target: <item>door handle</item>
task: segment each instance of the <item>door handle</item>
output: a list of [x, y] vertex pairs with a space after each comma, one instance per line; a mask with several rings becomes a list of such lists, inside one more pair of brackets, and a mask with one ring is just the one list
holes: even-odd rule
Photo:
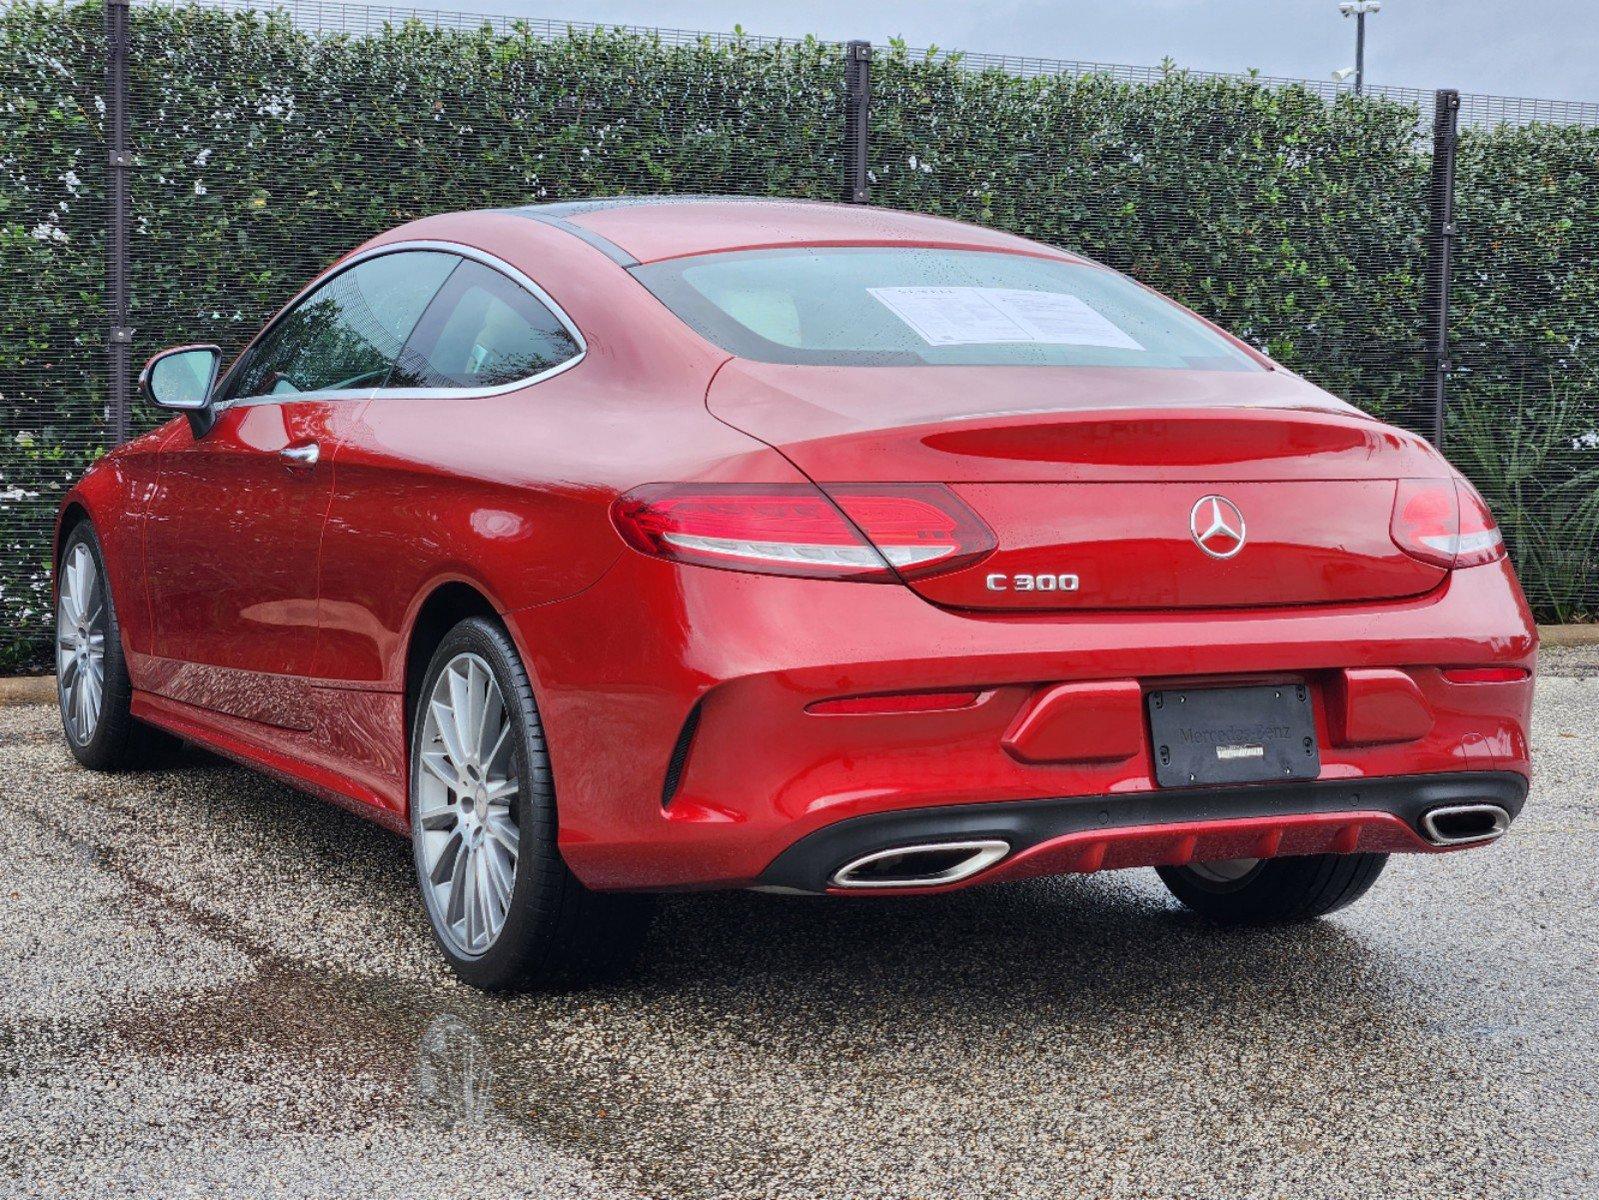
[[279, 451], [279, 456], [289, 467], [308, 467], [313, 466], [319, 461], [319, 445], [313, 442], [304, 445], [287, 447]]

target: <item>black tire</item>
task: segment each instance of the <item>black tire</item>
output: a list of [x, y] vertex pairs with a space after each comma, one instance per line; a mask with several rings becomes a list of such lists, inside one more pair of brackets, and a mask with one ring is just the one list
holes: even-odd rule
[[[558, 851], [556, 794], [542, 727], [528, 676], [511, 639], [498, 623], [482, 616], [463, 619], [443, 639], [430, 662], [420, 690], [413, 699], [409, 788], [414, 858], [423, 907], [438, 946], [456, 973], [467, 983], [487, 991], [576, 986], [618, 977], [637, 959], [654, 907], [653, 895], [591, 892], [573, 875]], [[502, 696], [518, 788], [513, 804], [518, 830], [517, 857], [504, 924], [488, 947], [475, 955], [463, 953], [442, 926], [424, 862], [419, 787], [428, 702], [443, 671], [463, 654], [475, 655], [489, 666]], [[452, 790], [450, 804], [462, 803]]]
[[1358, 900], [1372, 887], [1386, 863], [1388, 855], [1367, 853], [1289, 857], [1261, 860], [1241, 878], [1225, 881], [1208, 878], [1188, 866], [1156, 868], [1162, 880], [1178, 900], [1199, 914], [1224, 924], [1284, 924], [1310, 921], [1336, 911]]
[[[72, 529], [63, 546], [60, 562], [63, 572], [81, 545], [92, 558], [101, 589], [98, 615], [91, 623], [104, 648], [102, 693], [99, 712], [85, 738], [70, 715], [68, 693], [62, 682], [66, 676], [65, 661], [59, 651], [63, 611], [58, 599], [56, 614], [58, 645], [56, 674], [58, 702], [65, 738], [72, 754], [81, 765], [96, 771], [115, 772], [161, 765], [178, 745], [175, 739], [135, 719], [131, 714], [132, 689], [123, 648], [120, 625], [99, 541], [90, 522], [83, 520]], [[65, 581], [58, 578], [58, 594]]]

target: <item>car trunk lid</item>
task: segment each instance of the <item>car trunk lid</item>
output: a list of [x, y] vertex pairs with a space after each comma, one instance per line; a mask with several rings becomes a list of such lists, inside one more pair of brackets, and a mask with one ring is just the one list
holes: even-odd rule
[[993, 530], [998, 548], [975, 566], [908, 580], [908, 585], [932, 603], [973, 610], [1188, 609], [1353, 603], [1419, 595], [1438, 585], [1446, 572], [1400, 552], [1389, 532], [1398, 478], [1443, 476], [1448, 470], [1421, 439], [1379, 423], [1285, 372], [1210, 372], [1067, 368], [833, 368], [781, 366], [734, 361], [718, 374], [707, 400], [716, 416], [776, 447], [825, 490], [858, 483], [942, 483]]

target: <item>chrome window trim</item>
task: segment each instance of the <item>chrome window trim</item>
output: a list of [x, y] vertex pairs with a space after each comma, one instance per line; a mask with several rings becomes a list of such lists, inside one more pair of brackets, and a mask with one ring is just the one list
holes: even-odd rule
[[568, 371], [583, 361], [588, 351], [587, 341], [573, 321], [547, 291], [520, 270], [492, 254], [464, 244], [430, 239], [389, 243], [352, 255], [303, 287], [275, 318], [262, 328], [241, 353], [236, 366], [243, 363], [246, 355], [278, 322], [289, 315], [306, 296], [348, 270], [379, 256], [409, 251], [428, 251], [445, 253], [481, 264], [505, 276], [545, 305], [577, 345], [577, 353], [553, 367], [517, 380], [487, 388], [385, 388], [329, 389], [242, 397], [216, 405], [216, 410], [309, 400], [485, 398], [508, 394]]
[[299, 392], [282, 393], [243, 397], [218, 403], [214, 409], [219, 413], [236, 408], [293, 403], [305, 401], [353, 400], [370, 398], [375, 389], [328, 389]]

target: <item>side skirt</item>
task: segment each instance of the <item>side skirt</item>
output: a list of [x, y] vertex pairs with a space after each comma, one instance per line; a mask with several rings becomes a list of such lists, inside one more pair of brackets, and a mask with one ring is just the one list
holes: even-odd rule
[[[339, 755], [341, 743], [350, 742], [350, 733], [334, 734], [335, 723], [321, 718], [336, 713], [343, 730], [378, 727], [378, 742], [388, 741], [381, 731], [388, 708], [398, 713], [403, 698], [385, 693], [351, 692], [335, 689], [312, 689], [320, 694], [315, 729], [303, 732], [278, 728], [207, 710], [148, 692], [134, 691], [131, 708], [136, 718], [376, 823], [406, 838], [410, 833], [405, 797], [403, 750], [388, 756], [387, 770], [351, 766], [359, 760]], [[357, 739], [370, 747], [371, 739], [357, 735]]]

